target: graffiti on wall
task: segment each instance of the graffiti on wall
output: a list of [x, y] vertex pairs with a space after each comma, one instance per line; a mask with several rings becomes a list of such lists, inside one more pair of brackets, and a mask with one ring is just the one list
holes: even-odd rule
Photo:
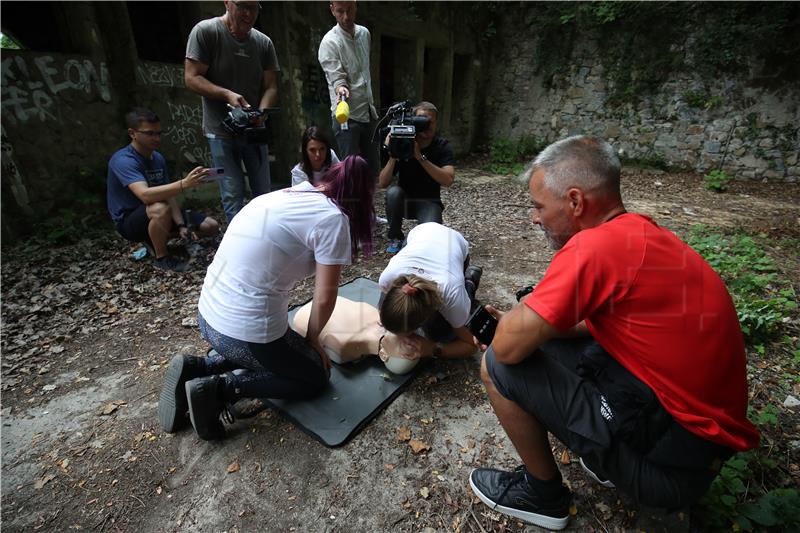
[[111, 102], [111, 94], [108, 71], [105, 63], [101, 62], [98, 67], [90, 59], [68, 59], [62, 62], [48, 55], [36, 57], [26, 61], [23, 56], [15, 55], [3, 59], [0, 82], [2, 89], [2, 111], [9, 124], [25, 123], [32, 119], [42, 121], [55, 120], [54, 109], [58, 95], [71, 91], [80, 91], [90, 94], [95, 91], [104, 102]]
[[169, 125], [164, 131], [165, 138], [175, 145], [181, 155], [189, 162], [196, 165], [211, 165], [211, 157], [208, 145], [202, 134], [202, 108], [199, 104], [193, 105], [167, 102], [170, 115]]
[[175, 65], [160, 63], [143, 62], [136, 67], [137, 84], [148, 86], [179, 87], [185, 87], [184, 75], [184, 71], [182, 67]]

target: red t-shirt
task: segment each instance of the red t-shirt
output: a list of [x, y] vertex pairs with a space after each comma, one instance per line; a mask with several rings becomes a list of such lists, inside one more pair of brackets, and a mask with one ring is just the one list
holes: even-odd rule
[[760, 435], [746, 417], [748, 396], [744, 342], [734, 305], [724, 283], [703, 258], [670, 232], [642, 215], [627, 213], [594, 228], [579, 232], [555, 255], [543, 279], [525, 303], [557, 329], [565, 330], [584, 320], [593, 336], [606, 351], [653, 390], [666, 410], [686, 429], [710, 441], [741, 451], [756, 447]]

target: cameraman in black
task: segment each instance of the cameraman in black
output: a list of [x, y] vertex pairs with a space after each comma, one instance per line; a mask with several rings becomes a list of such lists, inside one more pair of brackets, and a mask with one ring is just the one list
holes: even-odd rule
[[[386, 213], [389, 227], [387, 236], [390, 242], [386, 252], [395, 254], [403, 247], [404, 237], [402, 230], [402, 219], [416, 219], [418, 223], [433, 222], [442, 223], [443, 206], [440, 195], [441, 186], [450, 187], [454, 181], [455, 173], [453, 152], [448, 141], [437, 135], [438, 110], [431, 102], [421, 101], [412, 110], [414, 116], [425, 116], [430, 120], [427, 128], [418, 127], [414, 142], [413, 156], [407, 160], [400, 160], [386, 148], [390, 145], [391, 134], [386, 136], [383, 152], [389, 156], [379, 175], [379, 187], [386, 189]], [[397, 182], [393, 184], [395, 175], [399, 176]]]

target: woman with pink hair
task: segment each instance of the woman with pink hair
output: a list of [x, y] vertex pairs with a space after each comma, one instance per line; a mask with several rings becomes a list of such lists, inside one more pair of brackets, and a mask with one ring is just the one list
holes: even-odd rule
[[[183, 355], [174, 357], [169, 366], [159, 403], [159, 417], [164, 431], [173, 432], [185, 421], [187, 409], [196, 432], [203, 440], [222, 439], [226, 433], [220, 417], [226, 405], [242, 398], [280, 398], [299, 399], [314, 396], [327, 385], [331, 362], [318, 339], [335, 306], [342, 267], [355, 259], [359, 252], [371, 255], [374, 217], [373, 196], [375, 186], [367, 164], [361, 157], [351, 156], [327, 170], [315, 185], [308, 182], [254, 198], [231, 221], [213, 261], [208, 269], [200, 296], [198, 320], [201, 333], [217, 353], [205, 358]], [[288, 307], [291, 291], [297, 283], [311, 275], [315, 276], [313, 302], [305, 337], [301, 336], [288, 327]]]

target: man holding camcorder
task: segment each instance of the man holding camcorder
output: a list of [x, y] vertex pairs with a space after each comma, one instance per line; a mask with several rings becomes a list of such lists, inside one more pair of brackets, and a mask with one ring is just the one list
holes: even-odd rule
[[244, 175], [241, 168], [243, 162], [247, 171], [252, 197], [270, 192], [270, 178], [268, 150], [264, 142], [253, 142], [244, 135], [233, 133], [223, 125], [231, 107], [245, 109], [254, 128], [263, 126], [266, 115], [255, 110], [273, 107], [277, 100], [277, 72], [279, 68], [276, 52], [271, 39], [253, 27], [261, 9], [260, 2], [239, 0], [224, 0], [226, 14], [199, 22], [193, 29], [188, 39], [185, 62], [185, 80], [187, 88], [202, 96], [203, 114], [203, 130], [208, 140], [214, 166], [224, 168], [224, 177], [218, 181], [222, 204], [228, 223], [243, 208], [245, 196]]
[[[404, 235], [402, 231], [403, 218], [416, 219], [419, 223], [432, 222], [442, 223], [443, 206], [440, 194], [441, 186], [449, 187], [454, 182], [455, 174], [453, 151], [448, 141], [437, 135], [438, 110], [432, 103], [423, 101], [413, 108], [413, 116], [429, 118], [427, 126], [417, 124], [412, 155], [406, 159], [389, 149], [391, 142], [391, 133], [385, 138], [384, 149], [389, 159], [379, 173], [379, 187], [388, 188], [386, 195], [386, 212], [389, 225], [388, 238], [390, 242], [387, 252], [396, 253], [403, 247]], [[395, 176], [399, 176], [397, 182], [393, 184]]]

